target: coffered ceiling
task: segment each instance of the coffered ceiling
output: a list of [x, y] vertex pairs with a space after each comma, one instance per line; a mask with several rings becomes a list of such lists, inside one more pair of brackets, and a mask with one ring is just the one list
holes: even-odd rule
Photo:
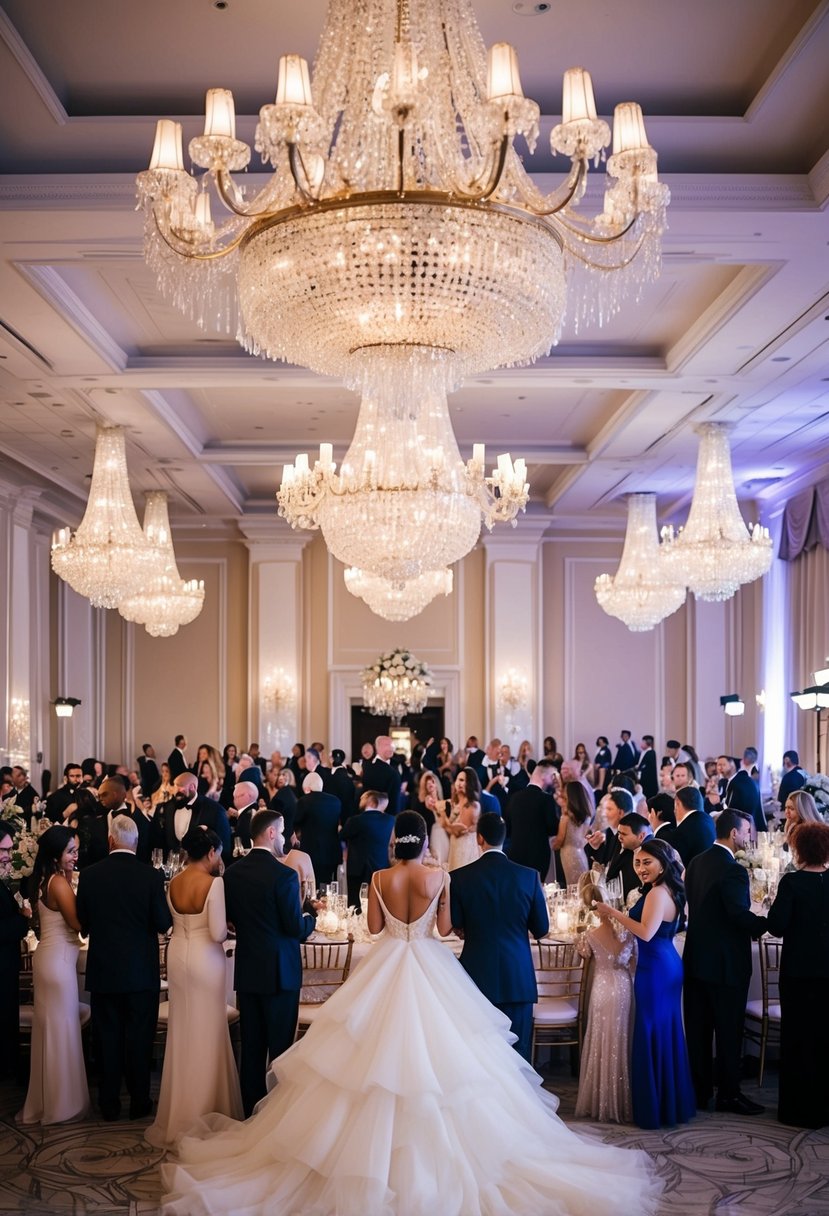
[[[829, 0], [697, 0], [693, 5], [657, 0], [552, 2], [539, 16], [531, 3], [479, 0], [476, 7], [486, 41], [511, 40], [519, 50], [524, 90], [543, 105], [539, 155], [525, 160], [548, 188], [563, 168], [549, 155], [546, 133], [557, 120], [561, 72], [576, 62], [591, 68], [601, 113], [632, 96], [644, 104], [649, 135], [672, 193], [662, 277], [601, 330], [565, 331], [560, 345], [534, 367], [494, 372], [467, 382], [451, 399], [452, 417], [463, 454], [476, 442], [527, 457], [535, 511], [556, 527], [619, 527], [627, 491], [656, 490], [662, 516], [683, 510], [693, 484], [696, 423], [709, 418], [732, 422], [737, 493], [761, 509], [826, 472], [829, 456]], [[277, 56], [295, 49], [311, 58], [324, 15], [323, 0], [298, 5], [260, 0], [187, 0], [100, 4], [99, 0], [1, 0], [0, 13], [0, 479], [41, 489], [40, 507], [47, 517], [76, 524], [87, 492], [96, 419], [129, 427], [128, 459], [134, 492], [167, 488], [176, 529], [235, 535], [252, 520], [278, 527], [273, 496], [285, 457], [330, 440], [341, 457], [353, 431], [358, 399], [333, 380], [247, 356], [227, 336], [204, 333], [162, 300], [141, 258], [141, 220], [134, 209], [134, 174], [146, 165], [157, 115], [182, 120], [186, 140], [199, 131], [204, 89], [216, 84], [235, 89], [240, 136], [252, 143], [257, 109], [273, 97]], [[599, 209], [601, 171], [584, 204]]]

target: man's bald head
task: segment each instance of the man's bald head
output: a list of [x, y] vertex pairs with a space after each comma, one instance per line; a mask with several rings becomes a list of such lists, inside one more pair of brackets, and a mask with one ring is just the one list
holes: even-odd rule
[[173, 784], [177, 792], [187, 793], [188, 797], [192, 796], [197, 791], [198, 785], [197, 775], [187, 772], [178, 775], [174, 780]]

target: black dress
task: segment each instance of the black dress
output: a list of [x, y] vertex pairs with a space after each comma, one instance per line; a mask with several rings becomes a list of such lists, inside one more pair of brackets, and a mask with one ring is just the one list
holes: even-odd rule
[[814, 872], [802, 870], [783, 874], [774, 903], [768, 914], [768, 931], [783, 938], [780, 975], [781, 1043], [778, 1119], [788, 1125], [817, 1128], [829, 1125], [829, 1055], [810, 1028], [820, 1023], [829, 1005], [829, 872]]

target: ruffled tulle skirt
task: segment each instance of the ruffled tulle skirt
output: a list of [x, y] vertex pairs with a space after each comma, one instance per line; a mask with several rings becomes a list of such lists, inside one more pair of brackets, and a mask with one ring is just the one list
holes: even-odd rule
[[602, 1145], [571, 1132], [556, 1115], [557, 1099], [542, 1090], [540, 1078], [512, 1047], [508, 1019], [483, 998], [446, 946], [430, 938], [407, 942], [386, 935], [324, 1007], [308, 1034], [272, 1065], [277, 1084], [245, 1124], [212, 1114], [179, 1142], [177, 1160], [162, 1167], [165, 1216], [523, 1216], [603, 1216], [654, 1211], [660, 1189], [646, 1154]]

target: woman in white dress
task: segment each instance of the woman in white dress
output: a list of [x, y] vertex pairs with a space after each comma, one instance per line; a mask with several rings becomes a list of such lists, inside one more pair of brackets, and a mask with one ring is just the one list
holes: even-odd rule
[[209, 1111], [240, 1119], [242, 1115], [240, 1086], [228, 1030], [226, 997], [227, 969], [223, 943], [227, 935], [223, 884], [221, 878], [221, 840], [214, 831], [197, 827], [188, 832], [181, 843], [188, 859], [187, 866], [170, 883], [167, 898], [173, 920], [173, 933], [168, 948], [169, 1017], [159, 1102], [155, 1121], [144, 1134], [148, 1142], [159, 1147], [173, 1144], [178, 1136]]
[[443, 807], [449, 841], [448, 866], [449, 872], [478, 859], [480, 851], [477, 841], [476, 827], [480, 814], [480, 783], [477, 775], [473, 769], [465, 768], [457, 776], [453, 785], [451, 806], [444, 802]]
[[78, 856], [78, 838], [73, 828], [57, 825], [48, 829], [38, 840], [38, 850], [29, 886], [32, 902], [36, 900], [40, 926], [40, 939], [32, 961], [34, 998], [29, 1086], [24, 1106], [17, 1119], [22, 1123], [52, 1124], [85, 1117], [90, 1105], [82, 1046], [79, 1012], [77, 969], [80, 925], [76, 910], [75, 895], [70, 882]]
[[541, 1079], [513, 1049], [509, 1019], [482, 996], [450, 950], [433, 935], [450, 931], [448, 877], [438, 868], [423, 866], [427, 825], [416, 812], [403, 812], [396, 817], [395, 866], [374, 876], [369, 895], [368, 928], [383, 935], [345, 983], [324, 1005], [305, 1036], [270, 1066], [277, 1084], [244, 1125], [213, 1115], [178, 1144], [178, 1160], [162, 1167], [164, 1216], [274, 1216], [613, 1216], [654, 1212], [659, 1190], [646, 1155], [580, 1138], [556, 1117], [557, 1099], [541, 1089]]

